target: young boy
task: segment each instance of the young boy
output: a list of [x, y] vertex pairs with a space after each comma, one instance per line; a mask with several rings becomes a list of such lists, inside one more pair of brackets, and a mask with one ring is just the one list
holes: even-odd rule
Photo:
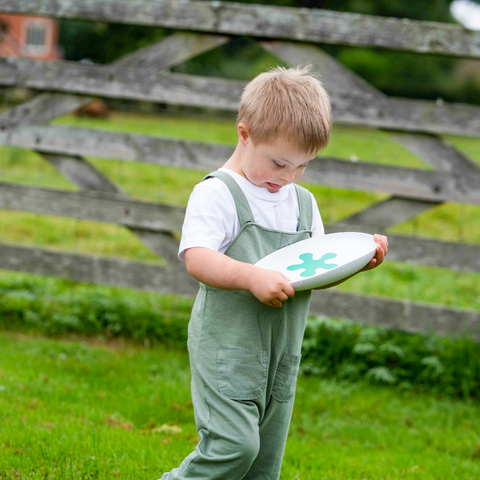
[[[185, 260], [188, 272], [201, 283], [188, 328], [188, 346], [192, 374], [191, 391], [196, 425], [200, 441], [179, 467], [163, 474], [160, 480], [278, 480], [293, 408], [302, 342], [312, 290], [295, 292], [287, 277], [278, 272], [259, 268], [254, 265], [260, 258], [287, 245], [325, 233], [315, 199], [309, 191], [295, 184], [317, 152], [329, 144], [331, 124], [331, 109], [328, 96], [321, 84], [310, 72], [308, 67], [287, 69], [278, 67], [258, 76], [246, 86], [241, 99], [237, 124], [238, 142], [235, 152], [222, 168], [209, 174], [194, 189], [189, 200], [182, 232], [179, 257]], [[374, 236], [378, 244], [375, 257], [362, 271], [369, 270], [382, 263], [388, 247], [387, 237]], [[342, 281], [320, 288], [328, 288]]]

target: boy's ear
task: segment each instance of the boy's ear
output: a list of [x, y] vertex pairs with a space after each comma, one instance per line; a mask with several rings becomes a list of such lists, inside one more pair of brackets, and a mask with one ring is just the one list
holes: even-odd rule
[[249, 138], [249, 134], [247, 125], [244, 123], [239, 123], [237, 126], [237, 130], [239, 141], [245, 146], [248, 142]]

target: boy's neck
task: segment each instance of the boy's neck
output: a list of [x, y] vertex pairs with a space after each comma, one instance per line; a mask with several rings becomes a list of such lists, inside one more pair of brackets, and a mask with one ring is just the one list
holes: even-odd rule
[[242, 146], [239, 141], [233, 154], [228, 160], [222, 167], [231, 170], [240, 175], [248, 180], [241, 168]]

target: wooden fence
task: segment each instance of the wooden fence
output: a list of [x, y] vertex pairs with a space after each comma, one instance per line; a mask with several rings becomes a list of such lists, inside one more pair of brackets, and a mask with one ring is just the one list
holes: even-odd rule
[[[401, 168], [328, 157], [310, 165], [301, 181], [368, 191], [388, 192], [391, 197], [337, 223], [326, 225], [326, 233], [345, 231], [382, 232], [387, 228], [406, 221], [446, 201], [480, 205], [480, 166], [464, 154], [442, 140], [441, 134], [480, 135], [480, 106], [387, 97], [324, 52], [316, 43], [372, 47], [480, 59], [480, 34], [454, 25], [318, 10], [187, 0], [138, 0], [134, 2], [70, 0], [3, 0], [0, 9], [4, 12], [165, 27], [180, 30], [152, 45], [124, 57], [110, 65], [95, 65], [64, 61], [46, 62], [14, 58], [0, 58], [0, 86], [26, 87], [44, 92], [25, 104], [9, 109], [0, 116], [0, 144], [35, 150], [61, 174], [81, 188], [79, 193], [0, 182], [0, 208], [107, 222], [126, 226], [150, 249], [168, 261], [169, 267], [124, 260], [0, 244], [0, 268], [83, 281], [195, 296], [199, 284], [186, 273], [185, 264], [177, 259], [178, 242], [172, 232], [180, 232], [185, 209], [165, 204], [134, 200], [84, 158], [88, 156], [118, 159], [129, 162], [144, 162], [209, 171], [219, 168], [233, 151], [233, 147], [137, 135], [49, 125], [51, 120], [88, 104], [95, 97], [138, 100], [236, 111], [243, 82], [172, 73], [169, 68], [232, 40], [233, 35], [250, 35], [263, 47], [288, 64], [314, 63], [332, 100], [334, 123], [371, 126], [388, 132], [395, 140], [435, 169]], [[480, 339], [480, 311], [323, 290], [313, 292], [310, 312], [414, 332], [433, 332], [444, 335], [466, 333]], [[389, 260], [447, 268], [459, 271], [480, 272], [480, 246], [389, 234]]]

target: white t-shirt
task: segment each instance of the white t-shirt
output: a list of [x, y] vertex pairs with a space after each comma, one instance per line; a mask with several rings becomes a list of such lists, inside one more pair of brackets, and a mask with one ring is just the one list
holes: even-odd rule
[[[178, 258], [184, 261], [184, 252], [187, 248], [198, 247], [204, 247], [224, 253], [241, 228], [234, 199], [226, 184], [220, 178], [212, 177], [201, 182], [195, 186], [189, 198], [182, 230], [182, 235], [179, 249]], [[242, 176], [226, 168], [218, 169], [227, 173], [233, 177], [245, 195], [253, 214], [255, 222], [267, 228], [291, 232], [297, 231], [299, 215], [298, 197], [293, 183], [281, 188], [278, 192], [271, 193], [265, 188], [256, 186]], [[311, 193], [313, 211], [312, 228], [312, 237], [325, 234], [323, 224], [315, 198]]]

